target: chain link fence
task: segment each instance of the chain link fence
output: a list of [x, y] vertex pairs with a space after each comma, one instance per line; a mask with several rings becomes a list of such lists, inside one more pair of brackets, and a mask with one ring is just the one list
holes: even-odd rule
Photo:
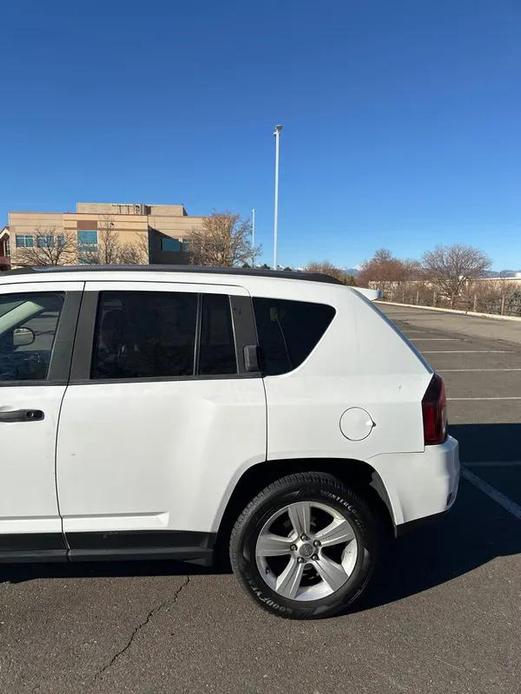
[[482, 282], [477, 282], [467, 288], [465, 292], [452, 303], [449, 298], [441, 294], [436, 288], [429, 284], [411, 281], [409, 282], [377, 284], [371, 282], [372, 288], [379, 288], [383, 296], [381, 300], [423, 306], [432, 306], [442, 308], [450, 308], [472, 312], [486, 313], [498, 315], [521, 317], [521, 282], [494, 282], [490, 281]]

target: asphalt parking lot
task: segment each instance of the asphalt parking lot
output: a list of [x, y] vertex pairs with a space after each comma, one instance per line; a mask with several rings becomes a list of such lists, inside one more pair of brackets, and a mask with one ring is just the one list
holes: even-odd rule
[[436, 525], [423, 527], [390, 546], [364, 599], [349, 616], [307, 623], [282, 620], [260, 610], [244, 596], [233, 577], [170, 564], [126, 563], [0, 567], [0, 692], [8, 692], [299, 692], [304, 694], [424, 692], [521, 693], [521, 323], [476, 318], [387, 305], [383, 309], [402, 328], [446, 380], [451, 431], [460, 441], [465, 470], [460, 495], [452, 512]]

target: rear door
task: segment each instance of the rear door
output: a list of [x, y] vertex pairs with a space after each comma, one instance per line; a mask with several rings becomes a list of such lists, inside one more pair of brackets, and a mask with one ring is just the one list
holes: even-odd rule
[[152, 282], [87, 282], [79, 323], [70, 384], [64, 399], [59, 427], [57, 468], [59, 501], [71, 559], [102, 553], [166, 555], [184, 547], [188, 556], [196, 546], [210, 545], [226, 498], [243, 469], [266, 458], [266, 413], [264, 389], [260, 374], [245, 372], [244, 345], [256, 339], [251, 303], [246, 291], [240, 287]]
[[83, 282], [39, 282], [35, 283], [4, 285], [0, 286], [0, 559], [20, 559], [26, 554], [31, 558], [65, 555], [65, 550], [57, 500], [55, 470], [55, 446], [60, 409], [68, 378], [72, 348]]

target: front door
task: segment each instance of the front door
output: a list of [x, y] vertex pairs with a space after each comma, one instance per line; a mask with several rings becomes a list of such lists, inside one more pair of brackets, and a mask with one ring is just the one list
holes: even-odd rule
[[0, 289], [0, 560], [46, 558], [66, 555], [57, 500], [55, 470], [55, 453], [58, 418], [66, 386], [74, 336], [83, 283], [37, 282], [39, 283], [2, 285]]
[[58, 487], [59, 501], [71, 559], [102, 554], [172, 556], [191, 558], [202, 548], [208, 549], [219, 522], [223, 502], [242, 470], [266, 459], [266, 422], [264, 389], [260, 374], [245, 373], [242, 342], [256, 340], [253, 322], [251, 331], [243, 324], [249, 300], [246, 290], [237, 287], [142, 281], [118, 282], [87, 282], [78, 329], [70, 383], [63, 402], [58, 439]]

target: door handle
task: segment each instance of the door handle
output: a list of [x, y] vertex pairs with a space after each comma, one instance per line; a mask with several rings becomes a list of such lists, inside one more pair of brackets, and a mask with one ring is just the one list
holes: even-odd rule
[[23, 422], [40, 421], [44, 419], [44, 413], [42, 410], [32, 409], [21, 409], [19, 410], [0, 411], [0, 422]]

